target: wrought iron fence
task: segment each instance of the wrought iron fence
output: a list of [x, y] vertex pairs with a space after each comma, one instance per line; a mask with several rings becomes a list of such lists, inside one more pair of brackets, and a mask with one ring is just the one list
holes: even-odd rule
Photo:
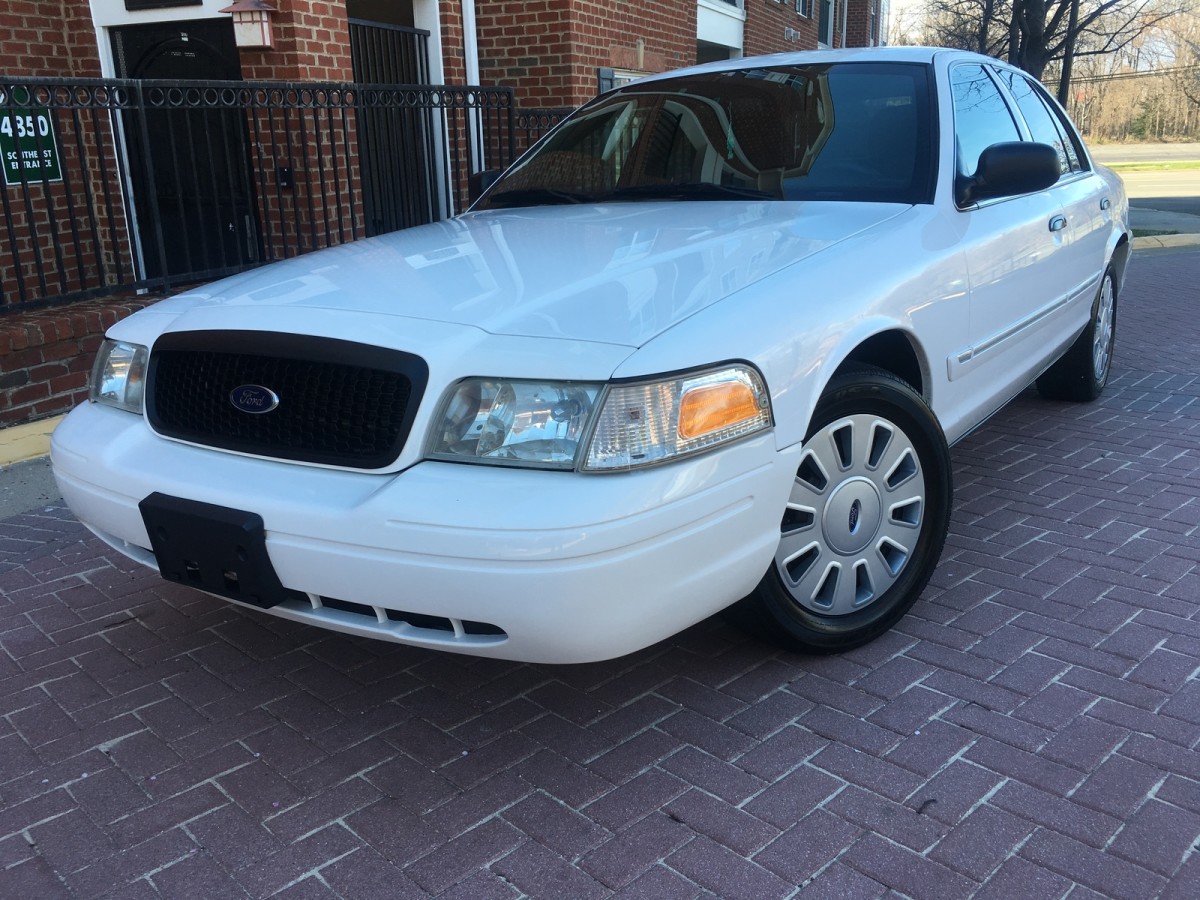
[[131, 289], [167, 290], [175, 285], [202, 281], [330, 245], [445, 217], [464, 209], [471, 172], [506, 166], [518, 151], [513, 91], [507, 88], [303, 83], [36, 79], [0, 77], [0, 314]]
[[519, 153], [523, 152], [534, 144], [573, 110], [569, 107], [543, 108], [532, 108], [524, 107], [516, 110], [515, 117], [516, 140]]

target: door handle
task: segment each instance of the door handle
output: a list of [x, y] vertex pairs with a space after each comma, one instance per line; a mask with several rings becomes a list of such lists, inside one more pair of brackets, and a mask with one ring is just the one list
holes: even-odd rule
[[1067, 223], [1065, 217], [1061, 215], [1057, 215], [1049, 221], [1049, 230], [1052, 232], [1057, 232], [1063, 230], [1066, 226]]
[[1110, 198], [1106, 197], [1101, 199], [1100, 204], [1101, 210], [1108, 210], [1111, 205]]

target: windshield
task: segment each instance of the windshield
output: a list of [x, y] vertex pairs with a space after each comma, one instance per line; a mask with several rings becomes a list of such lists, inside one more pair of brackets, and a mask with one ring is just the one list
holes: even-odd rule
[[844, 63], [776, 67], [708, 73], [632, 85], [605, 95], [573, 114], [527, 157], [498, 180], [474, 208], [480, 209], [565, 203], [662, 199], [729, 199], [930, 202], [933, 182], [932, 135], [927, 67], [913, 64]]

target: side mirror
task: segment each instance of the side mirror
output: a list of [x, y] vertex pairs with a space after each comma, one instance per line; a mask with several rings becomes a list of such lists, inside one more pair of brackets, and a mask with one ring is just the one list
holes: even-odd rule
[[468, 181], [468, 194], [470, 203], [474, 204], [484, 192], [494, 184], [502, 173], [502, 170], [485, 170], [470, 174]]
[[955, 197], [958, 207], [964, 208], [982, 200], [1011, 196], [1042, 190], [1054, 184], [1060, 176], [1060, 165], [1057, 151], [1047, 144], [1028, 142], [1005, 142], [988, 146], [980, 156], [977, 169], [973, 176], [958, 176], [955, 185]]

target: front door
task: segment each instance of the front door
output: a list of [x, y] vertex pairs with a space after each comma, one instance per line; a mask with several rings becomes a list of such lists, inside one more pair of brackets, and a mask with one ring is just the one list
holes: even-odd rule
[[[202, 279], [241, 269], [259, 258], [247, 125], [244, 112], [236, 108], [204, 108], [210, 101], [177, 92], [161, 107], [152, 100], [166, 97], [158, 87], [146, 85], [147, 108], [123, 118], [144, 274], [146, 278]], [[111, 30], [117, 76], [125, 78], [179, 81], [219, 81], [242, 80], [231, 19], [226, 18], [125, 26]]]
[[[1063, 302], [1073, 289], [1066, 248], [1063, 209], [1051, 192], [1045, 191], [991, 200], [958, 212], [970, 283], [970, 345], [950, 364], [951, 379], [984, 387], [966, 391], [975, 397], [991, 397], [995, 406], [1010, 398], [995, 393], [995, 385], [1022, 386], [1039, 373], [1043, 356], [1062, 320]], [[1023, 139], [998, 87], [983, 65], [971, 62], [950, 69], [960, 172], [974, 174], [982, 151], [993, 144]], [[971, 419], [993, 410], [976, 410]]]

